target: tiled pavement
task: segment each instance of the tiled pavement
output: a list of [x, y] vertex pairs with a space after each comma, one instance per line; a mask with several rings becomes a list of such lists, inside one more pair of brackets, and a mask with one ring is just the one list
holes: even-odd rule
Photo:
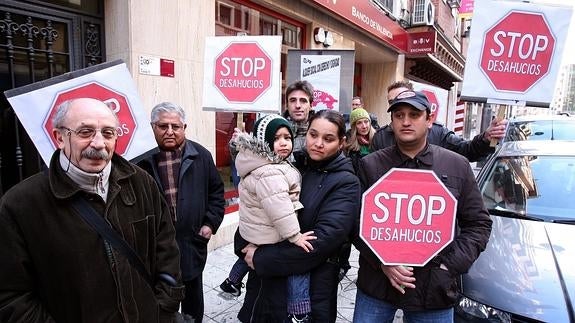
[[[203, 322], [208, 323], [218, 322], [219, 323], [235, 323], [239, 322], [236, 317], [242, 303], [244, 294], [236, 298], [225, 295], [220, 291], [219, 286], [224, 279], [226, 278], [231, 267], [237, 258], [233, 252], [233, 242], [223, 246], [209, 252], [207, 263], [203, 274], [204, 290], [204, 301], [205, 305], [204, 318]], [[357, 274], [358, 262], [357, 264], [358, 254], [357, 250], [353, 249], [350, 258], [350, 263], [352, 267], [340, 284], [338, 298], [338, 316], [336, 322], [340, 323], [347, 322], [352, 322], [356, 290], [355, 281]], [[398, 312], [395, 322], [401, 322], [400, 314]]]

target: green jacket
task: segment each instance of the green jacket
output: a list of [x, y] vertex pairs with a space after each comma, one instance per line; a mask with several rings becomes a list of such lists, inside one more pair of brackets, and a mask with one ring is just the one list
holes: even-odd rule
[[[183, 295], [179, 265], [179, 253], [174, 236], [174, 228], [165, 203], [154, 181], [150, 176], [121, 157], [114, 154], [109, 182], [109, 191], [106, 203], [97, 195], [83, 191], [66, 175], [59, 163], [59, 150], [52, 156], [50, 171], [37, 174], [25, 180], [7, 192], [0, 201], [0, 322], [172, 322]], [[82, 195], [123, 237], [143, 261], [152, 277], [163, 271], [176, 278], [178, 287], [171, 287], [162, 282], [157, 282], [153, 289], [120, 252], [106, 247], [102, 238], [71, 209], [71, 200]]]

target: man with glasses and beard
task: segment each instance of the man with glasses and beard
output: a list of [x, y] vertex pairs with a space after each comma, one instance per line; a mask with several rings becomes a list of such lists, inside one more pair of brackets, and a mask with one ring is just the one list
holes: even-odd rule
[[[169, 211], [152, 177], [115, 153], [119, 121], [113, 111], [101, 101], [88, 98], [78, 98], [61, 103], [54, 117], [52, 135], [58, 146], [51, 159], [49, 170], [35, 175], [18, 184], [6, 193], [0, 202], [0, 316], [1, 322], [173, 322], [184, 292], [179, 266], [179, 255]], [[129, 260], [127, 256], [90, 226], [76, 209], [76, 204], [82, 201], [95, 211], [96, 216], [102, 216], [110, 227], [119, 234], [142, 262], [150, 277], [167, 276], [167, 280], [158, 279], [151, 283]]]
[[169, 206], [176, 230], [176, 238], [181, 254], [182, 277], [185, 287], [185, 298], [182, 302], [182, 312], [192, 317], [195, 323], [202, 323], [204, 308], [202, 273], [207, 259], [207, 244], [222, 222], [224, 213], [224, 186], [213, 160], [212, 156], [208, 150], [199, 144], [185, 138], [186, 123], [184, 110], [178, 105], [168, 102], [163, 102], [153, 108], [151, 114], [151, 124], [158, 147], [152, 151], [145, 154], [137, 164], [154, 177], [164, 195]]
[[[494, 119], [486, 130], [482, 133], [476, 136], [471, 140], [465, 140], [441, 124], [434, 122], [431, 124], [427, 135], [427, 139], [429, 143], [448, 149], [466, 157], [471, 162], [475, 162], [485, 157], [494, 152], [494, 147], [490, 147], [490, 143], [491, 139], [501, 139], [504, 137], [507, 120], [502, 120], [498, 121]], [[395, 145], [395, 138], [391, 125], [387, 125], [378, 129], [372, 140], [371, 147], [373, 152], [390, 146]], [[413, 91], [413, 84], [408, 81], [397, 81], [387, 88], [388, 93], [387, 97], [389, 104], [403, 92]]]

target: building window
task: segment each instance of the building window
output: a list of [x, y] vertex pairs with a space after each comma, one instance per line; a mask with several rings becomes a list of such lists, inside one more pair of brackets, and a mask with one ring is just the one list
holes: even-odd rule
[[93, 0], [23, 0], [26, 2], [38, 4], [38, 3], [42, 3], [47, 6], [58, 9], [70, 9], [81, 12], [87, 14], [98, 16], [103, 16], [104, 12], [104, 4], [102, 0], [95, 1]]
[[385, 10], [389, 11], [391, 14], [393, 11], [393, 0], [371, 0], [373, 4], [382, 9]]

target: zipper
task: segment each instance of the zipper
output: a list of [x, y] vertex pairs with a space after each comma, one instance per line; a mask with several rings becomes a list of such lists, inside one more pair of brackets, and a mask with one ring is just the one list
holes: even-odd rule
[[253, 304], [250, 315], [250, 319], [249, 322], [254, 322], [254, 315], [256, 304], [258, 303], [263, 287], [263, 279], [260, 278], [260, 285], [257, 296], [256, 297]]
[[96, 184], [96, 189], [100, 189], [100, 191], [103, 195], [105, 192], [105, 190], [103, 182], [103, 176], [104, 176], [102, 172], [101, 171], [98, 175], [98, 178]]

